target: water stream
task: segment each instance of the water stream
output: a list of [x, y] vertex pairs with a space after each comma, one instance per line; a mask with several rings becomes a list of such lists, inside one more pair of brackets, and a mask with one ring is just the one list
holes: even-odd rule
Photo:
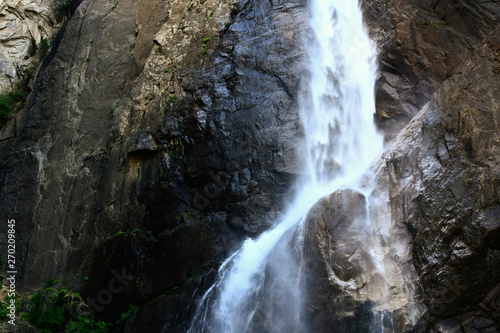
[[312, 206], [323, 197], [339, 189], [348, 188], [364, 191], [370, 179], [370, 164], [380, 156], [383, 150], [383, 137], [377, 133], [373, 122], [374, 106], [374, 87], [376, 68], [374, 47], [364, 28], [358, 0], [310, 0], [311, 28], [315, 35], [312, 44], [308, 47], [309, 75], [308, 89], [300, 98], [300, 111], [305, 134], [305, 150], [302, 155], [305, 161], [304, 176], [301, 180], [299, 193], [283, 219], [272, 228], [255, 239], [247, 239], [241, 248], [231, 256], [221, 265], [216, 282], [204, 295], [193, 320], [189, 332], [237, 333], [254, 332], [307, 332], [303, 318], [301, 278], [303, 251], [303, 219]]

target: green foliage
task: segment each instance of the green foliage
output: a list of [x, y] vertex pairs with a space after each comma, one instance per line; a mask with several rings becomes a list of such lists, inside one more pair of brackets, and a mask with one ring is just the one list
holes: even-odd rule
[[65, 289], [60, 289], [57, 293], [51, 296], [51, 300], [54, 306], [59, 307], [63, 307], [65, 303], [66, 292]]
[[7, 316], [9, 312], [9, 310], [8, 310], [6, 305], [2, 305], [0, 308], [0, 322], [4, 321], [8, 318]]
[[79, 316], [75, 319], [70, 321], [66, 326], [65, 333], [107, 333], [111, 331], [116, 331], [120, 326], [124, 325], [127, 321], [139, 308], [130, 304], [129, 310], [123, 313], [120, 318], [115, 324], [103, 322], [99, 320], [95, 321], [90, 320], [87, 316]]
[[48, 306], [41, 314], [34, 324], [36, 327], [54, 332], [60, 331], [64, 326], [65, 319], [63, 313], [63, 308], [54, 306]]
[[100, 321], [95, 322], [86, 317], [82, 316], [78, 316], [75, 321], [70, 321], [66, 327], [65, 333], [107, 333], [112, 326], [113, 325]]
[[191, 284], [194, 279], [194, 277], [192, 277], [188, 278], [185, 282], [186, 287], [187, 286]]
[[28, 321], [34, 324], [35, 324], [42, 314], [43, 312], [43, 308], [45, 301], [45, 295], [44, 295], [39, 292], [36, 292], [32, 297], [29, 303], [29, 307], [27, 313], [27, 317]]
[[55, 8], [55, 12], [54, 14], [57, 21], [57, 22], [61, 22], [66, 16], [69, 10], [70, 4], [71, 4], [71, 0], [66, 0], [64, 1], [59, 3], [59, 5]]
[[24, 94], [24, 90], [16, 90], [1, 94], [0, 95], [0, 129], [10, 119], [12, 115], [12, 111], [15, 105], [23, 100]]
[[[50, 287], [51, 287], [60, 282], [60, 280], [56, 280], [51, 277], [49, 277], [44, 281], [45, 283], [47, 288]], [[46, 169], [45, 167], [44, 170]]]
[[211, 39], [210, 37], [207, 37], [203, 39], [202, 54], [203, 59], [205, 59], [207, 55], [208, 51], [208, 44], [210, 43]]
[[38, 46], [39, 54], [39, 58], [42, 59], [46, 56], [50, 47], [49, 41], [46, 39], [42, 37], [40, 42]]
[[204, 212], [194, 211], [187, 211], [182, 215], [186, 218], [195, 219], [200, 219], [204, 216], [203, 213]]
[[133, 316], [133, 314], [140, 308], [132, 305], [130, 305], [128, 311], [122, 314], [120, 319], [116, 322], [116, 325], [120, 325], [126, 323], [126, 322], [129, 318]]
[[211, 18], [215, 11], [215, 9], [212, 9], [208, 16], [207, 16], [205, 20], [209, 20]]

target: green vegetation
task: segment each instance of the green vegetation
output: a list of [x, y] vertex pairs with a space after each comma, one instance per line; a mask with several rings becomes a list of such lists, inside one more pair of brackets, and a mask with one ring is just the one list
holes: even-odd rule
[[186, 287], [187, 286], [191, 284], [194, 279], [194, 277], [192, 277], [188, 278], [185, 282]]
[[74, 321], [70, 321], [66, 327], [66, 331], [64, 332], [71, 333], [107, 333], [112, 325], [99, 320], [95, 322], [84, 316], [78, 316]]
[[[75, 311], [77, 303], [84, 304], [78, 293], [71, 293], [64, 286], [53, 292], [51, 287], [44, 290], [40, 290], [31, 295], [25, 296], [23, 300], [19, 300], [16, 304], [24, 304], [21, 308], [25, 309], [25, 312], [20, 312], [20, 308], [17, 309], [21, 319], [28, 322], [36, 328], [38, 332], [46, 333], [55, 332], [78, 333], [102, 333], [121, 332], [128, 319], [140, 308], [131, 305], [127, 311], [123, 313], [115, 323], [107, 323], [99, 320], [95, 321], [90, 319], [88, 313], [83, 313]], [[6, 321], [8, 312], [6, 306], [0, 307], [0, 321]], [[52, 282], [57, 281], [47, 277], [46, 281]], [[11, 298], [7, 297], [7, 305]]]
[[8, 319], [7, 314], [8, 316], [9, 311], [5, 306], [1, 306], [3, 307], [0, 307], [0, 322], [2, 322]]
[[13, 110], [16, 104], [22, 101], [25, 94], [23, 90], [15, 90], [6, 93], [0, 94], [0, 128], [4, 126], [7, 121], [11, 119]]
[[63, 313], [64, 298], [66, 294], [64, 290], [60, 290], [59, 292], [51, 296], [37, 292], [30, 298], [28, 305], [28, 310], [25, 317], [28, 321], [38, 328], [51, 331], [58, 331], [62, 330], [65, 321]]
[[193, 9], [194, 5], [194, 3], [190, 3], [187, 8], [188, 11], [191, 11]]
[[203, 39], [202, 53], [202, 57], [204, 60], [207, 55], [208, 51], [208, 44], [210, 43], [211, 39], [210, 37], [207, 37]]
[[205, 20], [209, 20], [211, 18], [215, 11], [215, 9], [212, 9], [208, 16], [207, 16]]
[[47, 54], [50, 47], [49, 41], [46, 39], [42, 37], [40, 42], [38, 46], [39, 54], [39, 59], [42, 60]]
[[71, 4], [71, 0], [66, 0], [62, 2], [55, 8], [55, 12], [54, 14], [57, 21], [57, 22], [61, 22], [66, 16], [69, 10], [70, 4]]
[[[55, 285], [60, 282], [60, 280], [56, 280], [51, 277], [49, 277], [45, 280], [46, 288], [49, 288]], [[44, 170], [46, 169], [45, 167]]]

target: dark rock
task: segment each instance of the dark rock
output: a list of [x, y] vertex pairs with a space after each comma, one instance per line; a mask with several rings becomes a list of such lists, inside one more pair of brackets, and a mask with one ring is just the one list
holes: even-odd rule
[[362, 3], [370, 33], [377, 42], [380, 51], [379, 60], [380, 76], [377, 82], [376, 98], [377, 102], [377, 118], [380, 126], [385, 132], [388, 139], [392, 139], [415, 115], [430, 99], [442, 82], [456, 74], [463, 72], [471, 63], [477, 49], [492, 33], [491, 27], [496, 27], [499, 23], [500, 6], [494, 1], [477, 2], [464, 0], [455, 2], [429, 1], [410, 2], [406, 1], [377, 1], [367, 0]]

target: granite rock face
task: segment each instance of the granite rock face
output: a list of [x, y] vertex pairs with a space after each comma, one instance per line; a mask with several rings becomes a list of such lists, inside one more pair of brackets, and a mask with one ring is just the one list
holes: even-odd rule
[[0, 6], [0, 92], [4, 92], [12, 89], [12, 85], [25, 77], [27, 71], [32, 71], [36, 69], [40, 56], [44, 56], [49, 50], [50, 46], [50, 41], [59, 29], [69, 7], [68, 5], [61, 1], [55, 0], [4, 0]]
[[[366, 308], [382, 313], [381, 324], [391, 331], [474, 332], [498, 332], [499, 326], [498, 290], [500, 266], [499, 236], [500, 226], [500, 193], [499, 189], [500, 163], [500, 136], [498, 99], [500, 95], [499, 58], [500, 42], [494, 33], [475, 52], [463, 70], [444, 82], [431, 99], [399, 134], [375, 167], [375, 188], [366, 195], [360, 193], [340, 191], [321, 201], [310, 213], [307, 225], [308, 241], [306, 249], [310, 272], [319, 279], [312, 281], [307, 304], [313, 327], [319, 332], [334, 325], [346, 331], [366, 330], [377, 321], [376, 317], [363, 315]], [[377, 257], [383, 266], [384, 278], [375, 277], [376, 269], [368, 267], [377, 263]], [[377, 244], [373, 242], [374, 237], [381, 239]], [[369, 249], [380, 253], [370, 254]], [[370, 223], [363, 222], [369, 217]]]
[[377, 193], [362, 193], [352, 190], [341, 190], [323, 199], [308, 213], [306, 224], [305, 274], [306, 278], [305, 307], [309, 325], [314, 332], [330, 332], [332, 327], [344, 332], [360, 332], [377, 331], [383, 329], [396, 332], [407, 332], [413, 329], [426, 309], [417, 303], [419, 299], [417, 279], [411, 256], [411, 238], [407, 230], [399, 224], [396, 219], [392, 220], [387, 198]]
[[[380, 76], [377, 86], [377, 118], [390, 146], [376, 166], [374, 190], [363, 193], [339, 191], [321, 201], [309, 214], [306, 226], [307, 233], [306, 256], [309, 281], [306, 302], [307, 313], [315, 332], [323, 332], [334, 326], [343, 331], [368, 331], [374, 325], [396, 332], [417, 331], [450, 332], [497, 332], [500, 328], [498, 304], [499, 264], [498, 251], [500, 223], [499, 196], [499, 104], [499, 5], [494, 2], [414, 3], [400, 1], [366, 2], [364, 7], [372, 35], [377, 39], [380, 50]], [[376, 262], [383, 266], [384, 277], [377, 276]]]
[[[19, 284], [25, 291], [41, 286], [47, 276], [62, 280], [87, 298], [95, 298], [100, 290], [105, 290], [117, 271], [132, 279], [108, 306], [97, 306], [96, 317], [111, 321], [131, 304], [143, 304], [163, 294], [173, 297], [184, 292], [183, 286], [200, 284], [243, 237], [261, 232], [279, 216], [284, 196], [295, 176], [296, 156], [293, 151], [299, 130], [296, 96], [303, 68], [304, 37], [307, 32], [307, 12], [302, 1], [167, 1], [127, 1], [115, 3], [104, 1], [82, 1], [61, 34], [57, 48], [39, 74], [26, 106], [2, 129], [0, 177], [2, 217], [16, 219], [19, 251]], [[167, 311], [185, 312], [189, 299]], [[185, 316], [172, 326], [179, 325]]]
[[363, 4], [365, 18], [370, 29], [372, 38], [376, 41], [379, 51], [379, 74], [376, 97], [377, 107], [377, 117], [380, 127], [386, 134], [388, 139], [393, 138], [416, 114], [429, 100], [443, 82], [456, 74], [463, 72], [470, 63], [477, 50], [486, 40], [495, 34], [495, 28], [499, 23], [499, 7], [497, 1], [477, 1], [463, 0], [450, 2], [432, 0], [412, 1], [390, 0], [379, 1], [365, 0]]
[[[96, 318], [113, 321], [133, 303], [142, 306], [127, 326], [127, 332], [151, 331], [184, 332], [196, 305], [193, 298], [209, 286], [219, 263], [247, 236], [255, 236], [279, 218], [301, 163], [297, 152], [302, 132], [296, 101], [308, 72], [303, 63], [309, 36], [307, 0], [237, 1], [86, 0], [73, 2], [72, 14], [39, 72], [28, 101], [0, 132], [0, 211], [4, 219], [16, 219], [20, 287], [27, 291], [42, 285], [47, 276], [61, 280], [88, 300], [97, 299], [119, 277], [124, 288], [114, 294], [111, 302], [93, 307]], [[363, 6], [372, 37], [377, 41], [380, 55], [380, 75], [377, 85], [377, 122], [391, 145], [376, 167], [375, 189], [368, 194], [351, 191], [336, 192], [318, 204], [309, 215], [307, 252], [314, 263], [306, 299], [312, 324], [318, 332], [326, 331], [333, 325], [363, 331], [376, 320], [394, 331], [431, 330], [438, 332], [498, 332], [499, 197], [499, 21], [500, 5], [494, 1], [365, 1]], [[384, 280], [373, 269], [373, 260], [355, 238], [364, 235], [383, 247], [379, 256], [393, 274]], [[399, 297], [385, 308], [374, 308], [380, 287]], [[5, 224], [0, 225], [0, 251], [5, 251]], [[367, 215], [377, 220], [380, 228], [364, 225]], [[1, 91], [13, 80], [0, 78]], [[19, 39], [24, 51], [30, 37]], [[36, 16], [52, 23], [51, 15]], [[381, 314], [378, 318], [369, 317], [372, 311]], [[45, 36], [42, 28], [33, 37]]]

